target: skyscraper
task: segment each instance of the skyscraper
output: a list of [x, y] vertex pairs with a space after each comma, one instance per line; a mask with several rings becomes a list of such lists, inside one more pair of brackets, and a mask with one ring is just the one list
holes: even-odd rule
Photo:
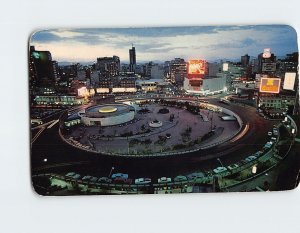
[[111, 57], [103, 57], [97, 58], [96, 69], [100, 71], [100, 75], [103, 77], [109, 77], [107, 78], [113, 77], [119, 75], [120, 69], [120, 59], [118, 56], [115, 56]]
[[57, 71], [57, 62], [53, 61], [52, 62], [52, 57], [50, 52], [48, 51], [36, 51], [33, 45], [30, 48], [29, 75], [30, 79], [30, 83], [34, 86], [38, 88], [41, 88], [54, 89], [56, 81], [58, 76]]
[[249, 65], [250, 57], [247, 53], [246, 55], [242, 56], [241, 57], [241, 63], [243, 67], [247, 67]]
[[136, 67], [136, 56], [135, 47], [132, 46], [131, 50], [130, 48], [129, 51], [129, 56], [130, 64], [129, 68], [130, 72], [131, 72], [135, 73]]

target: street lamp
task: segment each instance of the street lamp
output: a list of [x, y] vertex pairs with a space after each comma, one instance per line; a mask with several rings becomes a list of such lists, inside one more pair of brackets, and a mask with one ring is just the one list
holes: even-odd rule
[[108, 178], [110, 178], [112, 171], [116, 168], [112, 167], [108, 176]]
[[224, 167], [223, 163], [221, 162], [220, 158], [217, 158], [217, 161], [222, 165], [220, 166]]
[[295, 128], [293, 128], [291, 132], [293, 134], [295, 134]]
[[43, 162], [47, 162], [47, 158], [45, 158], [44, 157]]

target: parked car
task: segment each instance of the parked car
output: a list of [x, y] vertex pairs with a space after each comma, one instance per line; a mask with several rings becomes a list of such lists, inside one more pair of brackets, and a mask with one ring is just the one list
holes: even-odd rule
[[250, 156], [248, 156], [245, 160], [245, 161], [250, 162], [256, 159], [257, 159], [257, 157], [252, 155]]
[[172, 179], [167, 177], [162, 177], [158, 179], [158, 183], [167, 183], [172, 181]]
[[102, 177], [98, 179], [98, 182], [101, 183], [111, 183], [112, 181], [110, 178], [106, 177]]
[[120, 173], [114, 173], [116, 174], [112, 174], [111, 178], [114, 179], [120, 177], [126, 179], [128, 179], [128, 174]]
[[81, 176], [79, 174], [75, 174], [72, 178], [76, 180], [80, 179]]
[[135, 184], [147, 184], [151, 183], [151, 179], [149, 178], [138, 178], [136, 179], [135, 180]]
[[200, 178], [204, 177], [204, 174], [201, 172], [195, 173], [197, 172], [189, 174], [188, 173], [187, 178], [191, 180], [193, 179]]
[[229, 170], [232, 170], [239, 167], [239, 165], [237, 164], [232, 164], [227, 167]]
[[65, 176], [69, 177], [73, 177], [76, 173], [74, 172], [70, 172], [65, 175]]
[[132, 179], [129, 179], [121, 177], [117, 177], [114, 179], [114, 183], [121, 184], [131, 184], [132, 183]]
[[92, 182], [97, 182], [98, 181], [98, 177], [91, 177], [90, 180]]
[[91, 176], [87, 175], [88, 176], [84, 176], [82, 179], [83, 181], [87, 181], [91, 179]]
[[227, 171], [227, 168], [225, 167], [218, 167], [213, 170], [213, 172], [217, 174], [223, 172]]
[[186, 176], [180, 175], [179, 175], [175, 177], [174, 180], [175, 182], [179, 182], [186, 181], [188, 180]]

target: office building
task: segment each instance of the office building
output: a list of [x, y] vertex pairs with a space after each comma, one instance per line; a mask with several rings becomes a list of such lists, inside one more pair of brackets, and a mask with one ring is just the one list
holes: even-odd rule
[[187, 65], [184, 59], [180, 58], [176, 58], [170, 62], [170, 69], [169, 73], [170, 77], [170, 81], [174, 84], [181, 85], [183, 85], [184, 80], [187, 75]]
[[120, 71], [120, 60], [118, 56], [114, 56], [112, 57], [103, 57], [97, 58], [96, 68], [99, 72], [101, 77], [114, 77], [118, 75]]
[[247, 67], [249, 65], [250, 57], [247, 53], [246, 55], [242, 56], [241, 57], [241, 63], [242, 67]]
[[136, 71], [136, 54], [135, 47], [132, 46], [131, 50], [130, 48], [129, 51], [129, 60], [130, 62], [129, 67], [129, 71], [135, 73]]
[[30, 82], [30, 86], [36, 90], [37, 91], [41, 93], [45, 92], [45, 94], [53, 93], [55, 90], [55, 85], [58, 78], [58, 66], [56, 61], [52, 61], [52, 57], [50, 52], [48, 51], [39, 51], [35, 50], [34, 46], [31, 46], [30, 49], [29, 74]]

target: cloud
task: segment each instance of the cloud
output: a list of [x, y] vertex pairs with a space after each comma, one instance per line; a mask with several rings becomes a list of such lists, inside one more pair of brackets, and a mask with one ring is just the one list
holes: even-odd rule
[[263, 48], [270, 47], [276, 55], [282, 55], [298, 50], [296, 33], [293, 28], [283, 25], [271, 25], [267, 26], [263, 25], [255, 26], [249, 26], [219, 26], [197, 27], [173, 27], [151, 28], [87, 29], [69, 29], [47, 30], [38, 32], [33, 35], [31, 39], [31, 44], [43, 49], [51, 51], [53, 58], [59, 60], [89, 61], [96, 60], [97, 57], [106, 56], [119, 55], [122, 62], [128, 62], [128, 50], [133, 42], [136, 48], [137, 56], [137, 61], [164, 60], [169, 60], [175, 57], [182, 57], [186, 59], [193, 58], [203, 58], [207, 60], [220, 57], [235, 58], [247, 53], [256, 57], [258, 53], [262, 52]]

